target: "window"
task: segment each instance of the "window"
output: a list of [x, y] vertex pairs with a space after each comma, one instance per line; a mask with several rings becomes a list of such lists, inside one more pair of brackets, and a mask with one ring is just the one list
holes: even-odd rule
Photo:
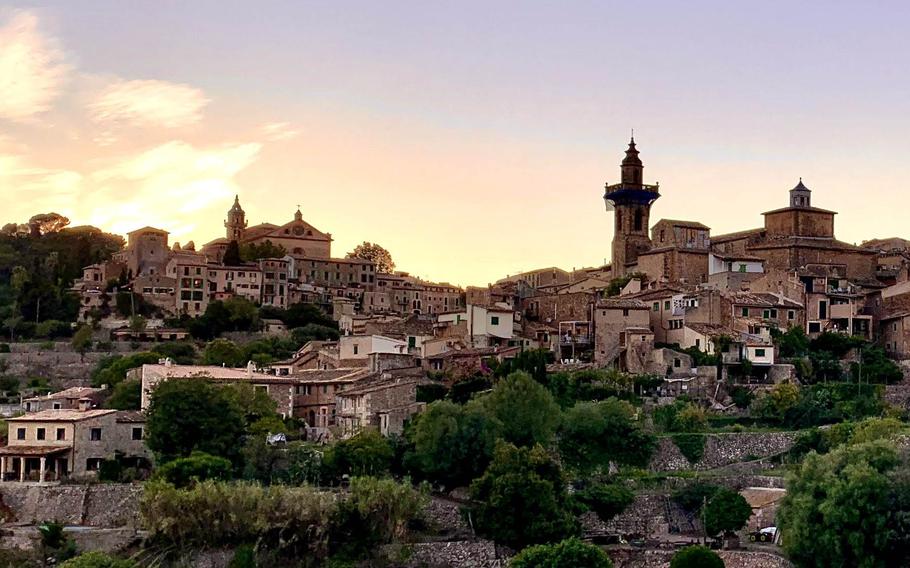
[[356, 344], [354, 344], [353, 347], [353, 354], [356, 355], [359, 353], [359, 346]]
[[744, 273], [747, 271], [747, 267], [746, 264], [740, 264], [739, 267], [739, 271], [740, 273]]
[[492, 316], [491, 319], [491, 324], [494, 325], [499, 325], [499, 317], [497, 316]]
[[755, 357], [765, 357], [765, 349], [756, 349], [755, 352]]
[[17, 439], [20, 440], [25, 440], [26, 436], [26, 429], [24, 428], [17, 428]]
[[86, 461], [86, 470], [91, 471], [98, 471], [100, 468], [102, 462], [102, 458], [88, 458]]
[[62, 408], [62, 404], [59, 402], [54, 402], [52, 405], [52, 406], [54, 410], [58, 410]]
[[132, 440], [142, 440], [143, 436], [143, 428], [141, 427], [133, 427], [132, 430], [132, 437], [131, 435]]
[[670, 310], [671, 306], [671, 302], [670, 300], [666, 300], [664, 303], [664, 310]]
[[819, 333], [820, 331], [820, 323], [818, 322], [811, 322], [808, 324], [809, 332], [810, 333]]
[[625, 308], [624, 310], [623, 308], [623, 317], [628, 317], [629, 315], [629, 309]]
[[771, 314], [770, 310], [766, 310], [763, 310], [763, 317], [764, 319], [768, 319], [772, 316], [769, 315]]
[[675, 368], [679, 368], [681, 365], [681, 361], [679, 358], [675, 358], [674, 361], [674, 366]]
[[56, 431], [56, 440], [60, 441], [66, 439], [66, 429], [64, 428], [57, 428]]
[[46, 429], [44, 428], [37, 428], [36, 433], [36, 439], [39, 440], [45, 440], [46, 438]]
[[660, 306], [659, 302], [654, 302], [652, 307], [652, 311], [657, 312], [659, 311], [660, 307]]
[[325, 394], [327, 394], [328, 390], [328, 386], [327, 385], [323, 385], [322, 389], [322, 393]]
[[93, 441], [100, 441], [102, 438], [102, 429], [100, 428], [91, 428], [90, 431], [90, 440]]
[[741, 313], [742, 317], [748, 317], [749, 315], [749, 310], [746, 306], [741, 309]]
[[697, 338], [695, 340], [695, 347], [698, 349], [700, 349], [700, 340], [701, 339]]
[[795, 311], [793, 310], [788, 310], [788, 320], [794, 320], [795, 318]]

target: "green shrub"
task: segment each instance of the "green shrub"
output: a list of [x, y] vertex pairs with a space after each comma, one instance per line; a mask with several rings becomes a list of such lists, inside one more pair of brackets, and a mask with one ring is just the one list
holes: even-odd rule
[[721, 533], [727, 534], [732, 533], [744, 527], [752, 513], [752, 509], [742, 495], [729, 489], [721, 488], [710, 498], [703, 512], [706, 532], [710, 535], [715, 536]]
[[193, 452], [189, 457], [176, 459], [161, 466], [155, 471], [154, 477], [165, 481], [179, 488], [186, 487], [199, 481], [212, 480], [231, 480], [233, 466], [229, 460], [202, 452]]
[[255, 543], [263, 549], [279, 551], [301, 557], [324, 558], [327, 551], [331, 522], [337, 508], [335, 498], [331, 493], [319, 491], [311, 487], [263, 486], [256, 484], [203, 481], [188, 489], [179, 489], [165, 482], [146, 483], [140, 503], [140, 511], [144, 525], [152, 538], [164, 544], [180, 548], [235, 546]]
[[579, 491], [575, 494], [576, 499], [592, 511], [596, 513], [601, 520], [608, 521], [625, 510], [634, 501], [634, 493], [629, 489], [621, 485], [596, 483]]
[[681, 433], [679, 434], [673, 434], [671, 438], [673, 442], [688, 461], [693, 465], [700, 461], [704, 454], [706, 439], [705, 434], [687, 433]]
[[612, 564], [606, 553], [597, 546], [583, 542], [574, 537], [555, 544], [548, 544], [532, 546], [523, 550], [510, 561], [509, 568], [612, 568]]
[[120, 559], [103, 552], [97, 551], [90, 551], [75, 557], [60, 564], [58, 568], [134, 568], [138, 565], [131, 560]]
[[754, 393], [749, 388], [742, 386], [734, 386], [731, 390], [730, 395], [735, 405], [741, 409], [745, 409], [750, 406], [755, 397]]
[[692, 513], [699, 511], [705, 502], [710, 499], [720, 490], [720, 486], [699, 482], [697, 482], [675, 491], [670, 498], [686, 511]]
[[677, 552], [671, 560], [670, 568], [724, 568], [725, 565], [723, 561], [715, 552], [704, 546], [697, 545], [685, 548]]
[[349, 439], [340, 440], [326, 450], [323, 458], [324, 474], [327, 479], [339, 479], [342, 475], [363, 476], [382, 476], [388, 474], [394, 453], [387, 439], [374, 429], [365, 429]]

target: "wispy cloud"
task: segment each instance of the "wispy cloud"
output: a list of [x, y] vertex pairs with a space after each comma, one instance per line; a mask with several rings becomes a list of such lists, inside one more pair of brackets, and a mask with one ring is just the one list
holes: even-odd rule
[[60, 92], [70, 69], [63, 52], [55, 38], [41, 33], [38, 28], [38, 17], [29, 11], [14, 11], [0, 30], [0, 118], [18, 121], [25, 121], [48, 110]]
[[301, 133], [297, 130], [292, 128], [291, 124], [287, 122], [276, 122], [266, 124], [261, 128], [265, 139], [268, 141], [275, 142], [289, 140], [297, 137]]
[[129, 81], [119, 81], [108, 86], [88, 105], [91, 119], [109, 129], [114, 129], [124, 126], [148, 126], [170, 128], [183, 127], [197, 123], [203, 119], [203, 109], [209, 101], [202, 90], [188, 85], [156, 80], [133, 80]]
[[261, 143], [232, 144], [209, 147], [197, 147], [182, 141], [172, 141], [140, 153], [92, 174], [89, 180], [88, 201], [96, 205], [89, 210], [89, 222], [115, 230], [124, 232], [147, 223], [150, 218], [168, 219], [175, 225], [164, 227], [170, 229], [192, 227], [194, 214], [212, 205], [223, 205], [239, 189], [235, 176], [255, 161], [261, 149]]

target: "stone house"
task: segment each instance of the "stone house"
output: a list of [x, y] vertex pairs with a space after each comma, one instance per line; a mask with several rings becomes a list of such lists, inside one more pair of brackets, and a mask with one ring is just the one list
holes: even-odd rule
[[141, 413], [103, 409], [89, 409], [86, 405], [76, 410], [46, 410], [8, 419], [9, 441], [7, 446], [0, 448], [0, 478], [4, 481], [57, 481], [70, 477], [81, 477], [94, 474], [100, 468], [102, 461], [117, 457], [137, 465], [147, 465], [153, 458], [143, 442], [145, 420]]
[[605, 366], [616, 362], [621, 369], [633, 372], [642, 372], [647, 358], [654, 345], [654, 334], [650, 329], [649, 305], [639, 300], [624, 298], [610, 298], [599, 301], [594, 307], [594, 361], [597, 366]]
[[347, 388], [337, 394], [337, 415], [342, 437], [351, 437], [364, 428], [376, 428], [383, 435], [402, 434], [405, 420], [424, 409], [426, 403], [418, 403], [416, 399], [416, 387], [424, 371], [418, 370], [382, 373], [377, 380]]

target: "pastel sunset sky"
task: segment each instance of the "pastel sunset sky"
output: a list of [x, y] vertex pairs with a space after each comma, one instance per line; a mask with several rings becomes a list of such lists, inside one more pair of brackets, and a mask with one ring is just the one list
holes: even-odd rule
[[876, 237], [907, 236], [905, 184], [910, 177], [910, 2], [699, 2], [404, 2], [167, 0], [15, 2], [0, 14], [0, 222], [23, 222], [35, 213], [57, 211], [80, 223], [122, 233], [148, 224], [169, 230], [176, 241], [200, 244], [224, 235], [224, 216], [237, 192], [251, 222], [288, 222], [299, 203], [307, 221], [334, 236], [333, 255], [342, 256], [364, 239], [389, 248], [401, 270], [435, 280], [482, 285], [514, 272], [555, 265], [566, 269], [601, 264], [609, 256], [613, 220], [602, 204], [603, 183], [618, 181], [618, 165], [633, 127], [645, 167], [645, 182], [660, 182], [662, 194], [651, 217], [702, 221], [716, 234], [760, 226], [761, 212], [786, 205], [788, 191], [801, 177], [813, 191], [813, 205], [838, 211], [836, 236], [850, 243]]

